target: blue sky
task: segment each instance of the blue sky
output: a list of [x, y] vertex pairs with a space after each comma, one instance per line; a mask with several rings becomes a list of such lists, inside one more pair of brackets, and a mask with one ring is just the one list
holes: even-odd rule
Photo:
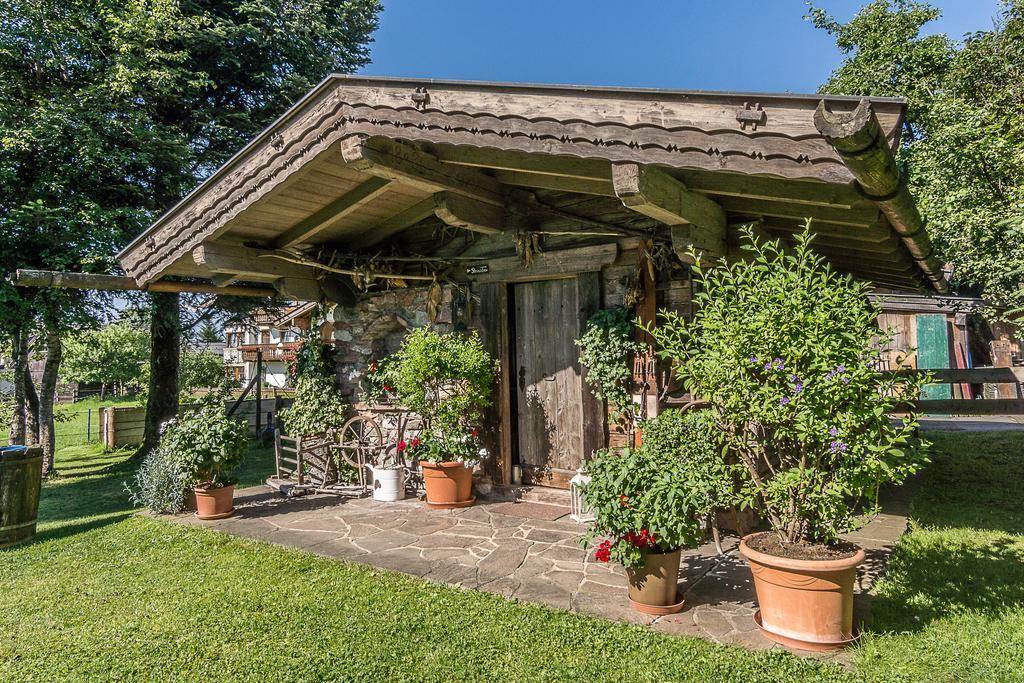
[[[360, 72], [370, 75], [550, 83], [562, 83], [743, 91], [814, 92], [840, 61], [833, 41], [802, 18], [807, 8], [802, 0], [760, 0], [700, 2], [689, 0], [433, 0], [384, 0], [384, 10], [372, 50], [373, 63]], [[929, 26], [931, 32], [943, 32], [957, 38], [968, 32], [990, 28], [998, 0], [933, 0], [943, 11], [943, 18]], [[818, 4], [842, 20], [849, 19], [866, 0], [818, 0]]]

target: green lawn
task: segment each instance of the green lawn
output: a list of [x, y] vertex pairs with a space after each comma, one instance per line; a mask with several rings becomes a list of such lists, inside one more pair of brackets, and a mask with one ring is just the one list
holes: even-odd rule
[[98, 442], [100, 437], [100, 408], [117, 405], [122, 406], [138, 405], [138, 399], [133, 397], [108, 397], [102, 400], [97, 397], [75, 402], [55, 405], [55, 444], [58, 452], [70, 447], [79, 447], [89, 445], [99, 450]]
[[[130, 514], [121, 487], [126, 472], [61, 479], [45, 486], [40, 535], [34, 543], [0, 552], [0, 679], [5, 680], [471, 680], [692, 680], [697, 681], [888, 680], [1017, 680], [1024, 665], [1024, 517], [1014, 489], [1024, 471], [1024, 436], [971, 434], [936, 439], [942, 452], [927, 473], [916, 502], [915, 527], [901, 545], [876, 605], [875, 627], [894, 634], [869, 634], [855, 655], [855, 670], [777, 652], [754, 653], [509, 601], [491, 595], [430, 584], [417, 579]], [[270, 469], [269, 452], [255, 452], [242, 483], [258, 482]]]
[[1024, 432], [980, 433], [929, 433], [937, 452], [914, 501], [913, 528], [900, 542], [874, 606], [874, 629], [890, 631], [888, 636], [869, 636], [857, 656], [858, 668], [875, 680], [1024, 681], [1024, 452]]

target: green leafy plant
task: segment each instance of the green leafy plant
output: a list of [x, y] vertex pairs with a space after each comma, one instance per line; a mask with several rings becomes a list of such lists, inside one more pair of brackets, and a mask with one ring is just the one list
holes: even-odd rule
[[902, 481], [923, 463], [922, 444], [914, 437], [917, 422], [914, 415], [892, 422], [889, 414], [901, 401], [918, 397], [923, 379], [887, 376], [876, 370], [884, 337], [875, 323], [878, 312], [867, 297], [869, 285], [836, 273], [811, 250], [810, 222], [795, 238], [792, 253], [773, 241], [759, 242], [747, 228], [750, 258], [707, 270], [694, 269], [700, 285], [691, 322], [672, 312], [662, 312], [663, 324], [650, 330], [691, 392], [710, 403], [722, 446], [745, 467], [737, 501], [740, 506], [758, 505], [783, 544], [837, 542], [839, 535], [864, 524], [856, 506], [865, 502], [869, 514], [879, 484]]
[[190, 399], [194, 391], [201, 389], [217, 388], [228, 383], [225, 374], [223, 356], [207, 351], [186, 351], [181, 354], [179, 365], [179, 395], [184, 399]]
[[655, 417], [642, 423], [642, 440], [643, 448], [652, 452], [653, 456], [665, 462], [682, 461], [686, 466], [689, 485], [706, 494], [706, 512], [731, 506], [734, 499], [736, 477], [741, 474], [738, 464], [729, 462], [722, 454], [722, 447], [713, 412], [709, 410], [695, 410], [684, 412], [677, 409], [666, 409]]
[[361, 380], [360, 393], [360, 399], [367, 403], [379, 403], [389, 400], [394, 390], [394, 381], [391, 370], [391, 357], [386, 357], [380, 360], [372, 360]]
[[390, 361], [396, 394], [400, 403], [424, 418], [427, 430], [446, 432], [464, 431], [480, 417], [482, 410], [491, 405], [491, 396], [496, 377], [496, 362], [487, 352], [477, 334], [448, 333], [440, 334], [428, 327], [411, 331]]
[[446, 333], [440, 334], [428, 327], [415, 330], [406, 336], [400, 348], [388, 361], [387, 373], [394, 386], [399, 403], [422, 417], [425, 425], [417, 458], [433, 462], [460, 460], [468, 465], [476, 463], [482, 455], [474, 426], [481, 419], [483, 410], [491, 404], [491, 395], [496, 380], [497, 364], [484, 348], [478, 334]]
[[676, 444], [646, 439], [641, 448], [616, 452], [602, 449], [587, 466], [587, 473], [591, 478], [585, 489], [586, 500], [596, 516], [595, 522], [581, 539], [583, 545], [596, 545], [595, 558], [603, 562], [614, 560], [628, 567], [642, 565], [645, 553], [670, 551], [696, 543], [702, 535], [702, 520], [723, 500], [723, 493], [731, 489], [732, 478], [716, 446], [712, 432], [714, 425], [706, 416], [698, 414], [676, 415], [663, 418], [655, 432], [667, 436], [671, 433], [685, 438]]
[[347, 406], [333, 378], [327, 377], [317, 374], [307, 374], [298, 378], [292, 405], [280, 411], [280, 416], [287, 434], [291, 436], [311, 436], [340, 432], [347, 419]]
[[633, 422], [633, 403], [628, 390], [632, 375], [631, 361], [634, 354], [643, 352], [646, 346], [632, 337], [635, 331], [634, 316], [628, 308], [616, 307], [595, 312], [588, 320], [583, 335], [574, 341], [580, 349], [579, 355], [580, 361], [587, 371], [584, 377], [598, 399], [607, 400], [612, 407], [616, 417], [628, 423]]
[[125, 488], [133, 505], [142, 506], [157, 514], [176, 514], [184, 509], [187, 492], [196, 482], [183, 468], [180, 460], [170, 447], [170, 441], [153, 449], [144, 457], [137, 471], [130, 481], [125, 483]]
[[203, 399], [195, 409], [184, 411], [181, 416], [165, 424], [158, 447], [165, 450], [174, 461], [191, 484], [208, 486], [214, 488], [233, 483], [232, 475], [244, 460], [248, 445], [248, 426], [245, 421], [226, 417], [223, 392], [214, 392]]
[[487, 453], [486, 449], [482, 448], [476, 428], [443, 432], [436, 430], [428, 430], [407, 442], [399, 441], [396, 449], [406, 457], [434, 463], [459, 461], [468, 467], [476, 465]]
[[299, 371], [292, 405], [279, 412], [287, 434], [291, 436], [313, 436], [340, 432], [347, 419], [348, 407], [330, 370], [329, 353], [315, 332], [305, 337], [297, 355]]

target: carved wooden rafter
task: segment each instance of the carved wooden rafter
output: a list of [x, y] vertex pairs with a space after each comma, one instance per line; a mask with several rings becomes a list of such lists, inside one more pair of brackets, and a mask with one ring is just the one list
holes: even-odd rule
[[683, 258], [692, 249], [711, 258], [723, 258], [726, 254], [726, 214], [720, 205], [705, 196], [690, 190], [682, 183], [659, 169], [637, 164], [624, 163], [612, 165], [612, 182], [616, 194], [627, 208], [671, 226], [674, 250]]

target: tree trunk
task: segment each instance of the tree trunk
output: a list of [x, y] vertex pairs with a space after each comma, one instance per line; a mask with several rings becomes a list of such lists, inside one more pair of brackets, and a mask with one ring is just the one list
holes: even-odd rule
[[14, 406], [12, 420], [10, 427], [9, 440], [11, 444], [26, 444], [27, 428], [26, 401], [24, 379], [28, 371], [28, 334], [25, 326], [21, 325], [11, 330], [12, 346], [14, 366]]
[[40, 442], [40, 420], [39, 416], [40, 404], [39, 397], [36, 391], [29, 365], [26, 364], [23, 380], [24, 384], [25, 402], [26, 436], [28, 445], [38, 445]]
[[178, 293], [153, 293], [152, 301], [150, 373], [143, 444], [132, 459], [140, 457], [156, 446], [159, 440], [160, 426], [178, 413], [178, 377], [180, 354], [180, 316], [179, 312], [180, 298]]
[[55, 443], [54, 404], [62, 352], [62, 345], [59, 324], [59, 308], [52, 304], [45, 304], [43, 311], [43, 316], [46, 356], [39, 392], [39, 440], [43, 453], [43, 477], [53, 474]]

